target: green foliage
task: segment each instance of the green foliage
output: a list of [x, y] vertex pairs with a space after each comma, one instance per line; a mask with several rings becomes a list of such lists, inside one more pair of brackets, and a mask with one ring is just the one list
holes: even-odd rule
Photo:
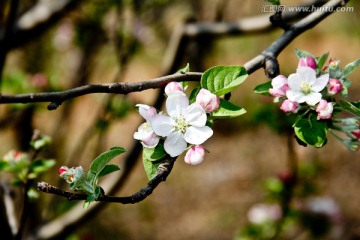
[[220, 99], [220, 105], [218, 109], [212, 113], [212, 117], [215, 119], [220, 119], [237, 117], [241, 115], [246, 113], [246, 111], [245, 109], [235, 105], [232, 103], [224, 99]]
[[248, 76], [247, 72], [243, 66], [215, 66], [205, 71], [201, 78], [201, 87], [206, 89], [218, 96], [226, 95], [225, 94], [230, 92], [245, 81]]
[[161, 163], [163, 159], [167, 156], [167, 154], [164, 149], [163, 142], [162, 140], [155, 148], [143, 148], [143, 162], [144, 168], [149, 180], [153, 179], [156, 173], [158, 167]]
[[268, 2], [272, 4], [273, 5], [277, 5], [277, 6], [281, 4], [280, 1], [281, 0], [265, 0]]
[[321, 71], [323, 68], [328, 58], [329, 54], [329, 52], [326, 53], [325, 52], [322, 56], [318, 57], [315, 57], [317, 72], [321, 72]]
[[255, 93], [267, 96], [271, 96], [270, 92], [269, 94], [269, 89], [272, 87], [271, 82], [272, 81], [268, 81], [264, 83], [256, 86], [254, 89], [254, 93]]
[[346, 65], [343, 71], [343, 73], [342, 77], [345, 78], [350, 75], [353, 71], [355, 71], [356, 68], [360, 66], [360, 58], [359, 58], [354, 61]]
[[303, 142], [310, 145], [318, 148], [323, 146], [327, 141], [327, 137], [328, 125], [326, 121], [324, 121], [318, 120], [316, 115], [312, 113], [307, 117], [308, 118], [303, 117], [296, 122], [294, 126], [295, 133], [298, 138]]

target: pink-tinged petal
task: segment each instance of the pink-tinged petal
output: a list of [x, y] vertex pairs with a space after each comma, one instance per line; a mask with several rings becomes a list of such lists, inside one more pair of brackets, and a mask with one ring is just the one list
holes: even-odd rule
[[166, 95], [169, 95], [177, 91], [179, 91], [183, 92], [184, 90], [181, 84], [177, 82], [171, 82], [166, 85], [165, 90]]
[[150, 106], [143, 104], [136, 104], [136, 107], [138, 107], [139, 114], [145, 119], [146, 119], [146, 115], [148, 110], [149, 110]]
[[314, 93], [308, 93], [310, 94], [306, 95], [306, 103], [311, 106], [313, 106], [317, 104], [319, 101], [320, 103], [320, 101], [322, 97], [321, 93], [317, 93], [313, 92]]
[[168, 136], [173, 132], [174, 128], [174, 120], [167, 116], [166, 116], [159, 114], [158, 113], [151, 121], [151, 125], [154, 132], [158, 135], [164, 137]]
[[316, 80], [316, 72], [315, 70], [311, 68], [306, 66], [303, 66], [298, 68], [296, 74], [300, 76], [298, 77], [302, 80], [300, 81], [305, 81], [310, 83], [313, 84]]
[[283, 85], [288, 84], [288, 80], [285, 76], [281, 75], [280, 75], [276, 76], [276, 77], [272, 79], [271, 84], [274, 87], [272, 88], [278, 89], [276, 88], [281, 88]]
[[191, 144], [199, 145], [203, 143], [209, 138], [213, 135], [213, 130], [209, 127], [207, 126], [203, 127], [199, 127], [191, 126], [187, 128], [185, 133], [184, 136], [185, 141]]
[[294, 102], [301, 103], [305, 102], [306, 99], [303, 93], [299, 91], [292, 90], [288, 90], [286, 93], [287, 98], [291, 101]]
[[312, 86], [312, 90], [316, 92], [319, 92], [324, 89], [327, 84], [329, 80], [329, 74], [324, 74], [322, 75], [318, 78], [317, 79]]
[[142, 142], [141, 142], [144, 147], [148, 148], [152, 148], [156, 147], [159, 142], [160, 138], [154, 133], [152, 133], [149, 137], [142, 139]]
[[290, 89], [295, 90], [296, 90], [300, 91], [301, 89], [300, 84], [302, 79], [300, 78], [298, 74], [290, 74], [288, 78], [288, 84], [290, 88]]
[[187, 164], [194, 165], [198, 165], [202, 163], [204, 159], [205, 155], [205, 148], [199, 145], [198, 146], [194, 146], [189, 149], [186, 154], [184, 160]]
[[184, 113], [186, 120], [190, 125], [198, 127], [204, 127], [206, 123], [207, 117], [205, 110], [198, 104], [197, 103], [193, 103], [185, 109], [185, 113]]
[[166, 105], [167, 113], [168, 113], [170, 117], [174, 118], [178, 116], [180, 114], [182, 114], [183, 109], [185, 109], [188, 105], [189, 107], [189, 100], [185, 94], [185, 93], [178, 91], [176, 91], [169, 95], [166, 101]]
[[167, 153], [172, 157], [175, 157], [180, 155], [186, 149], [187, 145], [183, 137], [183, 134], [179, 131], [178, 131], [170, 134], [166, 139], [164, 143], [164, 148]]

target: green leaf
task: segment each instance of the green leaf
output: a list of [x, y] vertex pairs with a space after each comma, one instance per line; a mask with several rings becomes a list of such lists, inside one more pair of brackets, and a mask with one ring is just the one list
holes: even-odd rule
[[317, 115], [315, 114], [311, 114], [306, 118], [302, 118], [295, 123], [294, 130], [296, 135], [299, 139], [305, 143], [313, 146], [318, 148], [321, 147], [326, 144], [327, 140], [327, 136], [328, 126], [326, 121], [318, 120], [317, 119]]
[[321, 70], [326, 62], [329, 55], [329, 52], [325, 53], [320, 57], [316, 58], [315, 59], [317, 64], [316, 65], [316, 69], [317, 67], [318, 71], [322, 71]]
[[51, 159], [40, 159], [31, 163], [30, 166], [31, 172], [36, 174], [41, 173], [47, 171], [56, 164], [55, 160]]
[[193, 89], [189, 97], [189, 100], [190, 104], [194, 103], [196, 101], [196, 97], [199, 92], [201, 89], [201, 87], [197, 87]]
[[350, 102], [342, 100], [339, 101], [339, 102], [342, 108], [358, 116], [360, 116], [360, 102]]
[[[176, 73], [178, 73], [182, 74], [190, 71], [189, 63], [187, 63], [187, 65], [183, 68], [178, 70]], [[180, 83], [184, 90], [187, 88], [188, 84], [188, 82], [186, 81], [184, 82], [180, 82]]]
[[110, 164], [109, 164], [105, 166], [103, 170], [99, 173], [98, 178], [102, 177], [106, 175], [114, 172], [120, 170], [120, 167], [116, 165]]
[[280, 5], [280, 3], [281, 5], [280, 0], [267, 0], [267, 2], [271, 3], [273, 5]]
[[143, 163], [145, 171], [149, 180], [153, 179], [155, 177], [157, 170], [158, 167], [161, 163], [161, 161], [151, 161], [143, 157]]
[[93, 193], [88, 195], [86, 200], [85, 201], [83, 207], [85, 208], [89, 208], [87, 207], [91, 204], [90, 203], [95, 201], [100, 197], [101, 193], [101, 188], [100, 186], [96, 186], [95, 191], [94, 189]]
[[343, 71], [343, 78], [344, 78], [351, 74], [356, 68], [360, 66], [360, 58], [354, 61], [355, 62], [350, 63], [347, 65], [345, 67]]
[[205, 71], [201, 78], [201, 87], [207, 89], [218, 96], [221, 96], [231, 91], [244, 82], [248, 75], [244, 67], [242, 66], [215, 66]]
[[221, 119], [226, 118], [230, 118], [237, 117], [241, 115], [246, 113], [246, 111], [245, 109], [235, 105], [232, 103], [223, 99], [220, 99], [220, 106], [217, 110], [212, 113], [212, 117], [215, 118]]
[[154, 148], [143, 148], [143, 158], [148, 160], [149, 161], [153, 162], [156, 161], [163, 159], [167, 154], [164, 149], [163, 143], [162, 141], [158, 143], [158, 145]]
[[267, 82], [256, 86], [254, 90], [254, 93], [261, 94], [267, 96], [273, 96], [269, 93], [269, 89], [272, 87], [271, 82], [272, 81], [269, 81]]
[[187, 65], [183, 68], [178, 70], [176, 73], [183, 73], [191, 71], [190, 70], [189, 63], [187, 63]]
[[304, 57], [309, 56], [315, 59], [314, 55], [313, 55], [310, 53], [304, 50], [300, 50], [295, 48], [295, 52], [296, 56], [300, 59], [301, 58], [306, 58]]
[[108, 151], [101, 154], [94, 160], [90, 166], [90, 171], [94, 173], [96, 174], [94, 175], [99, 175], [103, 170], [109, 161], [110, 161], [117, 156], [127, 151], [123, 148], [119, 147], [114, 147]]

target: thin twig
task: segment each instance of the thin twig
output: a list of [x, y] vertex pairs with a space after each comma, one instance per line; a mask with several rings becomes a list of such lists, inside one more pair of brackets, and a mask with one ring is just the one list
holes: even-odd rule
[[[115, 202], [125, 204], [132, 204], [137, 203], [143, 200], [147, 197], [152, 194], [153, 190], [158, 186], [160, 182], [165, 181], [167, 177], [170, 173], [173, 167], [176, 158], [169, 157], [163, 161], [158, 167], [155, 177], [149, 181], [147, 185], [134, 194], [130, 196], [124, 197], [120, 197], [104, 195], [100, 196], [96, 201], [107, 202]], [[85, 194], [73, 193], [59, 189], [44, 182], [40, 182], [37, 184], [38, 190], [42, 191], [46, 193], [55, 194], [64, 197], [70, 201], [75, 200], [87, 200], [87, 195]]]

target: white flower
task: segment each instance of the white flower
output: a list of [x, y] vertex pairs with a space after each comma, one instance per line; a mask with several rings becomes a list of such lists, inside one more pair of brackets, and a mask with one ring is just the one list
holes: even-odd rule
[[321, 100], [322, 96], [320, 91], [324, 89], [327, 84], [329, 80], [329, 74], [322, 75], [318, 78], [316, 78], [316, 74], [315, 70], [309, 67], [305, 66], [300, 66], [295, 74], [291, 74], [288, 78], [288, 82], [289, 88], [286, 92], [287, 98], [291, 101], [299, 103], [303, 103], [305, 102], [309, 105], [313, 106]]
[[195, 103], [189, 105], [189, 101], [186, 95], [182, 92], [174, 92], [168, 96], [166, 103], [167, 112], [169, 116], [159, 114], [151, 120], [151, 124], [154, 131], [158, 136], [166, 137], [164, 144], [164, 149], [170, 156], [174, 157], [179, 155], [187, 148], [187, 143], [196, 145], [200, 145], [212, 136], [213, 132], [210, 127], [206, 126], [207, 116], [205, 111], [199, 104]]
[[160, 138], [154, 132], [151, 126], [151, 121], [157, 114], [157, 113], [156, 109], [147, 105], [141, 104], [137, 104], [138, 109], [140, 114], [146, 121], [146, 122], [140, 125], [137, 132], [134, 133], [134, 138], [141, 141], [142, 145], [147, 148], [152, 148], [156, 147], [158, 143]]

